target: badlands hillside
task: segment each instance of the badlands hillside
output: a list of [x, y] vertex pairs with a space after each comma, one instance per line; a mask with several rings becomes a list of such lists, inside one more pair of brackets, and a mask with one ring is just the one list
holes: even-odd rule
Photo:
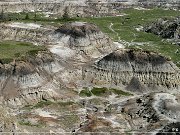
[[43, 0], [35, 1], [31, 0], [4, 0], [0, 2], [0, 113], [0, 134], [11, 134], [15, 135], [24, 134], [83, 134], [109, 134], [135, 134], [139, 135], [144, 134], [177, 134], [180, 130], [180, 48], [179, 44], [180, 38], [179, 16], [180, 12], [177, 6], [172, 5], [167, 8], [164, 4], [159, 7], [150, 4], [146, 5], [132, 4], [132, 1], [125, 1], [125, 5], [121, 2], [113, 5], [112, 1], [103, 2], [89, 1], [60, 1], [60, 0], [44, 2]]

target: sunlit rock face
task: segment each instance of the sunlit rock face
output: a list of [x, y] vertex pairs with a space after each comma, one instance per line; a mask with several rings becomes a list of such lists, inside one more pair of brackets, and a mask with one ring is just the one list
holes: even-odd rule
[[96, 84], [110, 84], [118, 86], [125, 86], [127, 90], [144, 92], [150, 89], [156, 90], [160, 89], [162, 90], [169, 89], [178, 89], [180, 84], [180, 71], [178, 67], [172, 62], [166, 58], [155, 53], [143, 51], [129, 50], [118, 50], [106, 56], [102, 59], [97, 62], [89, 68], [84, 69], [84, 78], [90, 80]]
[[56, 45], [52, 45], [50, 49], [51, 52], [58, 55], [59, 56], [65, 58], [65, 56], [65, 54], [59, 53], [63, 51], [61, 50], [67, 50], [68, 54], [66, 58], [71, 59], [73, 59], [76, 63], [77, 61], [82, 62], [87, 62], [94, 59], [97, 59], [106, 55], [117, 49], [117, 47], [111, 40], [108, 36], [101, 32], [97, 26], [93, 24], [91, 24], [84, 22], [75, 22], [73, 23], [69, 23], [62, 26], [59, 29], [55, 30], [54, 35], [51, 37], [55, 40], [53, 41], [59, 43]]

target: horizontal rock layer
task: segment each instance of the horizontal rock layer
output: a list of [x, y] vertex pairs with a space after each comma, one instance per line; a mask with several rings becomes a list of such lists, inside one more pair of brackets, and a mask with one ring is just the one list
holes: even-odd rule
[[[38, 56], [31, 57], [33, 56], [27, 56], [26, 60], [15, 60], [9, 64], [5, 64], [1, 63], [0, 66], [0, 97], [2, 98], [1, 102], [5, 104], [12, 105], [21, 105], [26, 104], [33, 101], [38, 101], [42, 99], [52, 98], [55, 95], [51, 94], [54, 92], [51, 88], [47, 88], [52, 85], [46, 83], [49, 82], [49, 83], [53, 82], [53, 80], [51, 76], [51, 74], [53, 74], [59, 70], [61, 70], [56, 67], [59, 67], [59, 63], [55, 61], [53, 57], [50, 52], [44, 52], [40, 52], [36, 55]], [[50, 86], [46, 87], [46, 84]]]
[[126, 86], [126, 89], [134, 91], [144, 91], [150, 88], [156, 90], [160, 87], [171, 89], [178, 89], [180, 85], [180, 71], [178, 67], [170, 61], [164, 57], [157, 54], [143, 51], [127, 50], [119, 50], [115, 52], [108, 55], [99, 61], [89, 68], [85, 68], [83, 72], [83, 76], [86, 81], [86, 79], [90, 80], [96, 84], [110, 84], [120, 86]]
[[2, 10], [5, 12], [25, 12], [23, 11], [35, 12], [39, 11], [46, 12], [50, 12], [57, 15], [62, 17], [66, 11], [70, 17], [81, 17], [100, 16], [107, 16], [113, 14], [117, 12], [113, 9], [113, 5], [111, 4], [91, 4], [85, 5], [87, 4], [81, 4], [65, 3], [53, 3], [49, 2], [47, 3], [43, 2], [45, 3], [0, 3], [0, 11]]
[[[101, 32], [97, 26], [93, 24], [91, 24], [84, 22], [73, 22], [75, 23], [66, 24], [57, 29], [52, 36], [53, 42], [59, 43], [57, 45], [51, 46], [50, 51], [55, 54], [56, 54], [62, 58], [62, 57], [67, 60], [72, 60], [76, 62], [74, 63], [81, 62], [86, 62], [99, 58], [108, 54], [112, 52], [117, 49], [117, 47], [107, 35]], [[61, 53], [59, 52], [62, 52], [62, 49], [65, 55], [65, 52], [68, 52], [69, 54], [70, 55], [66, 56]]]
[[50, 40], [48, 36], [49, 36], [52, 31], [53, 30], [41, 29], [35, 29], [23, 28], [10, 26], [1, 24], [0, 27], [0, 39], [3, 40], [9, 40], [22, 41], [36, 43], [40, 44], [44, 44], [50, 42]]

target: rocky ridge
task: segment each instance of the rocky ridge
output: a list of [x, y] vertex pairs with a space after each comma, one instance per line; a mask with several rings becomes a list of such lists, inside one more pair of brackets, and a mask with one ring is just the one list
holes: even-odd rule
[[173, 39], [175, 41], [179, 43], [180, 41], [180, 19], [179, 17], [175, 19], [162, 19], [162, 18], [157, 20], [157, 21], [152, 23], [152, 24], [146, 26], [144, 29], [145, 32], [151, 33], [161, 36], [163, 38], [169, 39]]
[[94, 17], [104, 16], [108, 16], [116, 13], [118, 12], [114, 9], [113, 8], [113, 4], [108, 5], [110, 4], [106, 3], [106, 4], [95, 3], [97, 4], [92, 3], [86, 4], [88, 3], [83, 3], [82, 1], [79, 3], [71, 1], [70, 2], [66, 1], [62, 2], [53, 2], [47, 1], [49, 2], [0, 2], [0, 10], [6, 12], [18, 12], [16, 13], [28, 11], [29, 12], [37, 12], [50, 13], [50, 15], [61, 17], [66, 13], [68, 13], [68, 16], [71, 17], [89, 17], [96, 16]]
[[[83, 62], [87, 62], [87, 60], [94, 60], [104, 56], [109, 53], [113, 51], [118, 49], [117, 45], [115, 45], [109, 37], [105, 34], [100, 31], [94, 24], [90, 24], [83, 22], [73, 22], [75, 23], [67, 24], [66, 24], [62, 26], [58, 29], [55, 32], [52, 38], [54, 39], [54, 42], [58, 42], [58, 45], [51, 46], [50, 51], [55, 54], [56, 54], [61, 57], [65, 57], [61, 54], [59, 53], [63, 48], [67, 50], [71, 49], [73, 53], [69, 53], [69, 56], [66, 58], [70, 59], [68, 57], [75, 58], [76, 58], [75, 62], [77, 63], [79, 61]], [[74, 54], [73, 52], [74, 50]]]
[[150, 90], [148, 89], [154, 90], [163, 89], [161, 90], [174, 89], [179, 89], [180, 82], [179, 81], [180, 75], [180, 71], [178, 67], [176, 65], [166, 58], [155, 53], [151, 52], [132, 50], [119, 50], [117, 51], [112, 53], [106, 56], [102, 59], [97, 62], [89, 68], [85, 68], [84, 71], [84, 78], [86, 78], [92, 82], [98, 85], [99, 84], [106, 85], [104, 84], [119, 86], [124, 86], [129, 90], [133, 91], [146, 92]]

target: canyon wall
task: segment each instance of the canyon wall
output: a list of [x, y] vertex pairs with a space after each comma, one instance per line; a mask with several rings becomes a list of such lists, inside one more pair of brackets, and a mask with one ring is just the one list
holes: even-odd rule
[[6, 1], [4, 2], [0, 2], [0, 11], [9, 12], [34, 12], [38, 11], [52, 13], [58, 16], [58, 17], [62, 17], [65, 12], [68, 12], [69, 16], [72, 17], [91, 17], [110, 16], [118, 14], [117, 10], [136, 7], [138, 6], [143, 7], [156, 7], [158, 6], [172, 8], [179, 8], [180, 3], [177, 1], [139, 1], [141, 0], [133, 1], [129, 0], [125, 1], [108, 1], [110, 2], [105, 1], [99, 2], [101, 1], [85, 1], [87, 0], [81, 1], [59, 1], [61, 0], [53, 1], [45, 1], [42, 0], [38, 1], [23, 1], [19, 2], [15, 1], [10, 2]]
[[50, 30], [41, 28], [34, 29], [36, 28], [32, 29], [29, 29], [28, 26], [25, 28], [18, 27], [4, 24], [1, 24], [0, 27], [0, 39], [3, 40], [11, 40], [20, 41], [36, 43], [40, 45], [46, 44], [51, 41], [50, 40], [49, 35], [54, 31]]
[[60, 2], [62, 3], [55, 3], [47, 2], [49, 3], [42, 2], [44, 3], [0, 3], [0, 11], [9, 12], [36, 12], [38, 11], [52, 13], [56, 15], [58, 15], [58, 17], [62, 17], [66, 11], [70, 17], [81, 17], [100, 16], [106, 16], [115, 14], [117, 12], [113, 9], [113, 5], [111, 4], [106, 3], [106, 4], [97, 4], [92, 3], [88, 4], [80, 4], [66, 3]]

